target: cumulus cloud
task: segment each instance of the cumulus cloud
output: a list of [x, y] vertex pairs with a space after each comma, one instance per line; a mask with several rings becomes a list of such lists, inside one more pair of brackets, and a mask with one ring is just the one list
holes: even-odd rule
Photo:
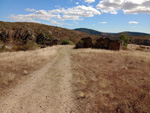
[[132, 24], [138, 24], [138, 22], [134, 21], [130, 21], [127, 23]]
[[59, 19], [62, 17], [58, 14], [52, 14], [44, 10], [38, 10], [40, 11], [36, 11], [33, 13], [25, 15], [10, 15], [10, 17], [8, 17], [16, 21], [29, 21], [33, 22], [36, 20], [34, 19], [47, 20], [51, 20], [51, 18], [55, 18]]
[[52, 10], [47, 11], [43, 10], [39, 10], [31, 9], [27, 8], [26, 11], [30, 11], [32, 12], [31, 14], [23, 15], [12, 15], [8, 18], [10, 18], [17, 21], [35, 21], [35, 19], [46, 20], [63, 20], [61, 21], [66, 20], [82, 20], [84, 16], [85, 17], [93, 17], [95, 15], [100, 15], [101, 13], [96, 9], [90, 6], [87, 7], [83, 5], [79, 6], [81, 5], [71, 8], [65, 9], [63, 8]]
[[101, 9], [100, 10], [105, 13], [117, 14], [118, 12], [118, 10], [122, 10], [125, 14], [133, 14], [142, 13], [146, 13], [150, 14], [150, 1], [148, 0], [102, 0], [102, 2], [101, 0], [97, 6], [97, 9]]
[[99, 22], [102, 24], [107, 24], [107, 22]]
[[50, 23], [52, 25], [56, 25], [60, 26], [65, 25], [73, 25], [71, 24], [66, 23], [58, 22], [55, 20], [51, 20]]
[[80, 2], [76, 2], [77, 6], [79, 3]]
[[95, 15], [100, 15], [101, 13], [97, 10], [94, 8], [90, 6], [87, 7], [82, 5], [83, 6], [78, 6], [73, 8], [69, 8], [66, 10], [61, 10], [64, 12], [61, 12], [65, 15], [72, 16], [87, 17], [93, 17]]
[[23, 22], [21, 21], [29, 22], [42, 23], [39, 21], [33, 20], [31, 16], [30, 18], [30, 15], [16, 15], [18, 16], [11, 14], [13, 15], [9, 15], [11, 16], [7, 18], [11, 18], [13, 20]]
[[33, 9], [27, 8], [26, 11], [33, 12], [37, 10]]
[[90, 3], [92, 3], [96, 1], [94, 0], [85, 0], [85, 2]]
[[96, 9], [90, 6], [87, 7], [83, 5], [80, 5], [72, 8], [64, 9], [65, 8], [59, 9], [48, 11], [51, 13], [57, 13], [55, 14], [62, 13], [63, 15], [72, 16], [87, 17], [93, 17], [95, 15], [100, 15], [101, 13]]

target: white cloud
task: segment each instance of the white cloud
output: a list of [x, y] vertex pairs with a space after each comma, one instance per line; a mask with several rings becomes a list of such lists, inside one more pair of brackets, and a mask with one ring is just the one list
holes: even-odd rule
[[90, 3], [92, 3], [96, 1], [94, 0], [85, 0], [85, 2]]
[[71, 25], [73, 24], [66, 23], [58, 22], [55, 20], [51, 20], [50, 23], [52, 25], [56, 25], [60, 26], [65, 25]]
[[81, 19], [79, 18], [81, 17], [74, 15], [75, 16], [71, 15], [63, 15], [62, 19], [65, 20], [83, 20]]
[[127, 23], [132, 24], [138, 24], [138, 22], [134, 21], [130, 21]]
[[26, 11], [33, 12], [37, 10], [33, 9], [27, 8]]
[[79, 3], [80, 2], [76, 2], [77, 6]]
[[118, 12], [118, 10], [122, 10], [125, 14], [133, 14], [142, 13], [146, 13], [150, 14], [150, 0], [102, 0], [102, 2], [101, 0], [97, 6], [97, 9], [99, 9], [103, 12], [106, 13], [117, 14]]
[[102, 24], [107, 24], [107, 22], [99, 22]]
[[62, 13], [63, 15], [72, 16], [87, 17], [93, 17], [95, 15], [100, 15], [101, 13], [96, 9], [90, 6], [87, 7], [83, 5], [80, 5], [72, 8], [64, 9], [65, 8], [60, 9], [50, 10], [49, 13], [57, 13], [55, 14]]
[[62, 24], [57, 22], [58, 21], [53, 20], [49, 23], [51, 24], [55, 25], [53, 24], [60, 25]]
[[62, 13], [65, 15], [72, 16], [78, 17], [76, 16], [83, 17], [93, 17], [95, 15], [100, 15], [101, 13], [97, 10], [94, 8], [90, 6], [87, 7], [83, 5], [79, 6], [73, 8], [69, 8], [65, 10], [66, 9], [62, 9]]
[[16, 21], [25, 21], [38, 22], [34, 20], [36, 19], [45, 20], [52, 20], [50, 19], [55, 18], [59, 19], [62, 17], [58, 14], [53, 14], [44, 10], [36, 10], [27, 8], [26, 10], [29, 11], [35, 11], [33, 13], [25, 15], [19, 15], [21, 14], [17, 15], [12, 15], [14, 14], [10, 15], [11, 16], [7, 18], [10, 18]]
[[34, 19], [47, 20], [62, 20], [60, 21], [67, 20], [82, 20], [84, 16], [85, 17], [92, 17], [96, 15], [100, 15], [101, 13], [96, 9], [90, 6], [87, 7], [83, 5], [79, 6], [81, 5], [71, 8], [65, 9], [64, 8], [52, 10], [47, 11], [43, 10], [39, 10], [31, 9], [27, 8], [26, 11], [32, 11], [32, 13], [25, 15], [10, 15], [10, 17], [8, 17], [16, 21], [32, 21], [32, 22], [36, 20]]
[[26, 15], [18, 15], [16, 16], [12, 14], [13, 15], [9, 15], [11, 16], [7, 18], [11, 18], [13, 20], [23, 22], [21, 21], [29, 22], [42, 23], [39, 21], [33, 20], [30, 16]]

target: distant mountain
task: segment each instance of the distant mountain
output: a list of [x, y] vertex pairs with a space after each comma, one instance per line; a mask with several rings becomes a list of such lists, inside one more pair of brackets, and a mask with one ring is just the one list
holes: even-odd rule
[[76, 28], [78, 29], [74, 29], [74, 30], [86, 33], [92, 35], [102, 35], [104, 33], [102, 32], [91, 29], [83, 28]]
[[86, 33], [92, 35], [98, 35], [103, 36], [116, 35], [120, 35], [121, 33], [125, 33], [130, 36], [145, 36], [150, 35], [150, 34], [146, 33], [138, 32], [132, 32], [128, 31], [117, 33], [106, 33], [98, 31], [92, 29], [82, 28], [76, 28], [78, 29], [74, 29], [74, 30]]
[[126, 31], [128, 32], [124, 32], [128, 35], [135, 36], [145, 36], [150, 35], [150, 34], [146, 33], [138, 32], [132, 32]]

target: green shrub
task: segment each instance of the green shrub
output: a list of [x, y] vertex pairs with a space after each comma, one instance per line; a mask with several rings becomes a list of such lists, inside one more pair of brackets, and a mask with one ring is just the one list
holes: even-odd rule
[[72, 43], [68, 40], [68, 39], [64, 39], [61, 43], [63, 45], [68, 45]]
[[126, 47], [128, 46], [130, 39], [131, 38], [124, 33], [122, 33], [119, 38], [119, 41], [123, 43], [123, 47], [126, 48], [128, 48]]

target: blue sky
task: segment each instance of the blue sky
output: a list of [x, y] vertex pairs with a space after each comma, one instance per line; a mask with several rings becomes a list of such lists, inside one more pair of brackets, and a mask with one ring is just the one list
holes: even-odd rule
[[150, 33], [150, 0], [0, 0], [0, 21], [18, 22], [22, 21], [27, 22], [34, 22], [41, 23], [54, 26], [59, 26], [65, 28], [71, 29], [78, 28], [88, 28], [93, 29], [104, 32], [113, 32], [132, 31]]

